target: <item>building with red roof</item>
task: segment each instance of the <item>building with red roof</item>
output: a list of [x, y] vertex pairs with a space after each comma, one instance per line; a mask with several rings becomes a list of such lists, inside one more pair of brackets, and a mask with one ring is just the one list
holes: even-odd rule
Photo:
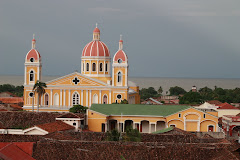
[[219, 106], [217, 109], [218, 113], [218, 117], [222, 117], [224, 115], [236, 115], [240, 113], [240, 109], [237, 109], [239, 108], [233, 106], [228, 103], [223, 103], [217, 106]]

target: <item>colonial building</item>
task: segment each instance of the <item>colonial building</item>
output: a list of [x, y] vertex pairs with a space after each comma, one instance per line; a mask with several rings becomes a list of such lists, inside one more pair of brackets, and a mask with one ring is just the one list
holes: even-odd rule
[[219, 131], [218, 122], [217, 112], [204, 112], [189, 106], [175, 105], [151, 105], [129, 104], [95, 104], [87, 111], [87, 122], [89, 130], [96, 132], [105, 132], [113, 129], [117, 129], [123, 133], [129, 125], [143, 133], [150, 133], [167, 128], [173, 126], [181, 129], [186, 131], [197, 132], [209, 132], [207, 131], [215, 132]]
[[[56, 111], [67, 112], [73, 105], [80, 104], [84, 106], [91, 107], [92, 104], [106, 104], [119, 103], [125, 99], [132, 104], [136, 104], [140, 103], [139, 88], [137, 85], [132, 82], [128, 81], [128, 68], [129, 70], [128, 58], [126, 54], [123, 50], [123, 40], [120, 38], [118, 51], [114, 55], [112, 60], [108, 47], [100, 39], [100, 30], [96, 27], [93, 32], [93, 40], [86, 45], [83, 49], [81, 59], [81, 73], [75, 72], [65, 76], [64, 76], [45, 83], [47, 84], [46, 93], [40, 98], [40, 107], [39, 111]], [[24, 110], [32, 110], [32, 105], [33, 103], [36, 110], [37, 104], [37, 95], [32, 94], [32, 89], [37, 80], [41, 81], [42, 73], [42, 62], [40, 53], [36, 49], [36, 41], [33, 37], [32, 44], [32, 49], [27, 54], [25, 60], [24, 92]]]

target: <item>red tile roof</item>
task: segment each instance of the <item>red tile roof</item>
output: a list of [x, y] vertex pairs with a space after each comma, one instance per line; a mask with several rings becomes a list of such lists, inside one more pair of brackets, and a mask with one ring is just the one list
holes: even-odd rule
[[73, 113], [69, 113], [56, 117], [59, 118], [81, 118], [81, 117]]
[[13, 97], [18, 97], [16, 95], [10, 92], [2, 92], [0, 93], [4, 93], [8, 94]]
[[33, 150], [33, 146], [34, 142], [16, 142], [12, 143], [6, 142], [1, 142], [0, 145], [0, 157], [4, 159], [11, 160], [33, 160], [35, 159], [31, 157], [32, 155]]
[[15, 104], [11, 104], [10, 107], [17, 109], [24, 109], [20, 106]]
[[41, 124], [42, 125], [38, 125], [36, 126], [50, 133], [58, 131], [69, 130], [71, 130], [75, 128], [75, 127], [72, 126], [65, 123], [61, 121], [54, 121], [56, 122]]
[[217, 100], [211, 100], [206, 102], [210, 103], [208, 104], [213, 104], [217, 106], [223, 103]]
[[0, 124], [0, 129], [4, 129], [5, 128], [3, 124], [2, 123], [1, 121]]
[[237, 109], [237, 110], [239, 109], [227, 103], [224, 103], [218, 106], [220, 107], [217, 109]]
[[0, 97], [0, 101], [3, 103], [7, 104], [11, 104], [23, 102], [23, 98], [21, 97]]

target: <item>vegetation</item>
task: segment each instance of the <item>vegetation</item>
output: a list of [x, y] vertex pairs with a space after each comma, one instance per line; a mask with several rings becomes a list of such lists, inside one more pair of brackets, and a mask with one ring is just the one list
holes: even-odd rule
[[169, 91], [171, 96], [175, 95], [174, 96], [184, 95], [186, 92], [183, 88], [177, 86], [173, 87], [170, 87]]
[[160, 86], [158, 90], [158, 94], [161, 95], [162, 95], [163, 90], [161, 86]]
[[140, 91], [141, 100], [142, 99], [146, 99], [152, 97], [156, 97], [160, 96], [156, 90], [152, 87], [148, 87], [150, 88], [142, 88]]
[[113, 129], [112, 131], [107, 132], [107, 140], [110, 141], [119, 141], [120, 135], [120, 134], [117, 129]]
[[130, 126], [126, 128], [126, 134], [124, 138], [124, 142], [125, 141], [140, 142], [141, 140], [141, 135], [138, 130], [139, 129], [133, 129], [132, 126]]
[[33, 88], [33, 92], [36, 94], [36, 92], [38, 96], [37, 103], [37, 112], [39, 112], [39, 106], [40, 98], [45, 92], [45, 90], [46, 86], [47, 88], [46, 83], [38, 81], [34, 84]]
[[69, 112], [76, 113], [86, 113], [86, 111], [88, 108], [89, 107], [85, 107], [81, 105], [75, 105], [69, 109]]
[[128, 102], [125, 98], [124, 100], [122, 100], [120, 104], [128, 104]]
[[14, 94], [19, 97], [22, 97], [23, 95], [24, 88], [22, 84], [22, 86], [16, 86], [9, 84], [2, 84], [4, 85], [0, 85], [0, 92], [9, 92]]
[[180, 97], [179, 102], [181, 104], [199, 104], [203, 102], [202, 97], [200, 94], [201, 93], [195, 92], [190, 91], [185, 94], [183, 95], [185, 96]]

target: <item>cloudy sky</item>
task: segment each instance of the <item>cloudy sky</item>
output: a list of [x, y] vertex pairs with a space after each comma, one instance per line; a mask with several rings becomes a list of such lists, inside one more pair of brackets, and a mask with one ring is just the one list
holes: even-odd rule
[[117, 0], [26, 0], [0, 0], [0, 75], [24, 75], [24, 57], [31, 48], [32, 33], [35, 33], [37, 42], [37, 48], [42, 57], [44, 75], [63, 75], [68, 74], [80, 69], [81, 52], [84, 46], [92, 40], [92, 32], [97, 21], [101, 34], [101, 40], [106, 43], [111, 53], [112, 58], [118, 47], [119, 34], [123, 34], [124, 49], [129, 58], [130, 69], [129, 73], [131, 77], [181, 77], [204, 78], [240, 78], [240, 71], [239, 67], [240, 55], [240, 0]]

